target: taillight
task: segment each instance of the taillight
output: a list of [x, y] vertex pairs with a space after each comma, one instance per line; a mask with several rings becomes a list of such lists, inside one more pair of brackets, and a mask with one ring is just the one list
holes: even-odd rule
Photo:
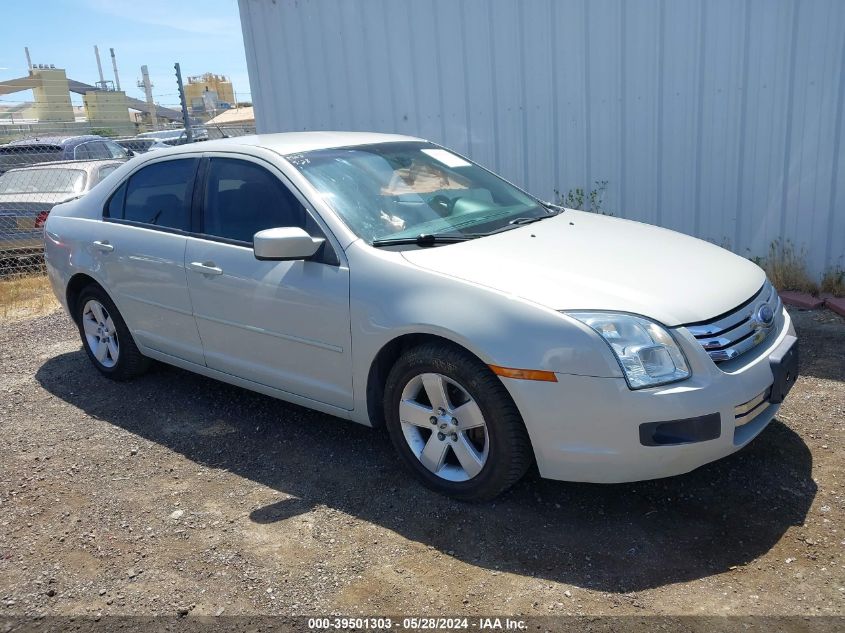
[[38, 213], [35, 222], [35, 228], [43, 228], [49, 215], [49, 211], [42, 211]]

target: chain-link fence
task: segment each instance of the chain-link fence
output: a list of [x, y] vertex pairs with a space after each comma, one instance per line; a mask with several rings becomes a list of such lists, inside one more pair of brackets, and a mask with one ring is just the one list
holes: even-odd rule
[[[23, 295], [28, 296], [40, 289], [49, 293], [48, 284], [30, 278], [44, 275], [43, 243], [43, 228], [49, 213], [55, 205], [84, 194], [134, 154], [163, 150], [189, 141], [183, 128], [169, 128], [145, 132], [132, 136], [121, 136], [113, 130], [81, 127], [74, 128], [38, 125], [2, 125], [0, 129], [0, 315], [5, 314], [4, 302], [14, 301], [21, 293], [13, 289], [27, 288]], [[215, 125], [192, 127], [193, 142], [241, 136], [254, 133], [254, 125]]]

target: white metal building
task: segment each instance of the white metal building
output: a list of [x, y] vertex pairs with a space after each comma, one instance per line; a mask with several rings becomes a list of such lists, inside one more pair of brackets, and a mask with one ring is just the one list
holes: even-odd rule
[[708, 239], [746, 255], [763, 255], [773, 239], [786, 239], [806, 251], [812, 272], [845, 265], [845, 146], [842, 142], [845, 83], [845, 0], [243, 0], [239, 0], [253, 98], [259, 132], [324, 129], [392, 131], [421, 136], [452, 147], [544, 198], [553, 198], [553, 189], [592, 188], [594, 181], [609, 181], [604, 207], [616, 215], [658, 224]]

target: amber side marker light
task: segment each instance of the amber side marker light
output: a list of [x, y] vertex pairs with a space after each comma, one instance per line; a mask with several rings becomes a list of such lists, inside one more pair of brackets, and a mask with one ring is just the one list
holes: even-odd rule
[[502, 367], [501, 366], [489, 365], [490, 369], [497, 375], [504, 377], [515, 379], [551, 382], [557, 382], [554, 372], [541, 370], [518, 369]]

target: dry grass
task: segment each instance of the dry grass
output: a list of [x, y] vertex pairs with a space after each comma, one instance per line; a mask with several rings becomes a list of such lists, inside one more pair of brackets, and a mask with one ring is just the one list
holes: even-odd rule
[[817, 296], [820, 291], [819, 285], [807, 272], [805, 263], [806, 255], [803, 251], [797, 253], [791, 242], [775, 240], [770, 246], [768, 255], [756, 261], [765, 271], [769, 279], [778, 290], [790, 290], [804, 292]]
[[50, 284], [46, 275], [32, 275], [30, 276], [18, 276], [0, 279], [0, 315], [5, 320], [14, 320], [42, 315], [51, 312], [56, 309], [59, 305], [53, 294]]
[[836, 297], [845, 297], [845, 270], [839, 269], [830, 269], [824, 274], [820, 286], [821, 293], [828, 293]]

